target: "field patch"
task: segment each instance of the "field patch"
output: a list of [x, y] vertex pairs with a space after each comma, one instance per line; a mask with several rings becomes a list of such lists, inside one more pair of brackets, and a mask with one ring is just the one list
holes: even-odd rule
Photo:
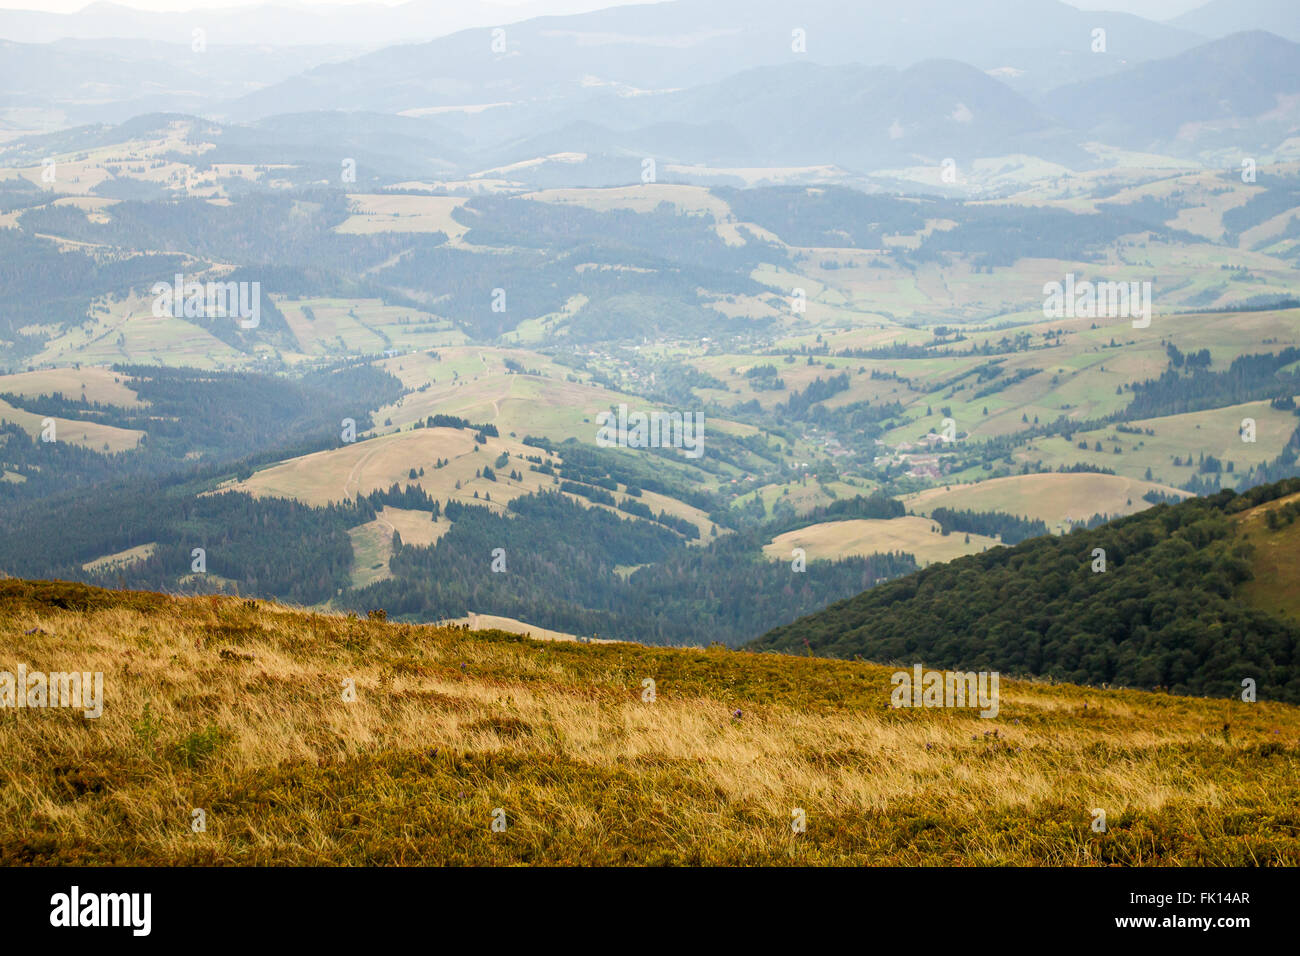
[[[1201, 460], [1213, 457], [1224, 469], [1219, 478], [1228, 487], [1253, 467], [1273, 460], [1282, 452], [1298, 423], [1291, 411], [1273, 409], [1266, 400], [1208, 410], [1129, 422], [1122, 431], [1114, 425], [1097, 430], [1075, 432], [1068, 441], [1062, 436], [1035, 439], [1013, 453], [1018, 462], [1039, 463], [1048, 468], [1084, 463], [1105, 468], [1133, 478], [1144, 478], [1149, 469], [1153, 480], [1165, 485], [1182, 486], [1201, 472]], [[1242, 441], [1242, 422], [1247, 419], [1255, 421], [1255, 441]]]
[[111, 299], [98, 303], [81, 325], [70, 327], [46, 341], [41, 352], [32, 359], [32, 364], [47, 365], [136, 363], [141, 364], [159, 363], [171, 366], [190, 366], [204, 369], [240, 367], [256, 361], [256, 357], [232, 348], [199, 326], [173, 316], [157, 317], [152, 314], [153, 296], [133, 295], [123, 299]]
[[1300, 621], [1300, 519], [1276, 530], [1269, 528], [1267, 520], [1268, 512], [1285, 508], [1300, 506], [1300, 495], [1294, 495], [1259, 506], [1239, 516], [1239, 535], [1254, 547], [1251, 562], [1254, 578], [1242, 585], [1242, 596], [1252, 604], [1266, 611]]
[[82, 565], [82, 569], [88, 572], [103, 573], [123, 568], [148, 559], [156, 549], [156, 543], [151, 542], [97, 558]]
[[83, 366], [79, 368], [68, 367], [43, 369], [0, 376], [0, 393], [9, 393], [33, 398], [58, 393], [71, 400], [83, 399], [88, 402], [128, 408], [141, 408], [142, 403], [135, 391], [131, 389], [129, 376], [99, 366]]
[[564, 188], [546, 189], [523, 194], [520, 198], [565, 205], [575, 205], [596, 211], [629, 210], [640, 213], [652, 212], [662, 203], [670, 203], [679, 214], [710, 214], [719, 222], [731, 221], [734, 217], [728, 204], [705, 187], [676, 184], [650, 184], [594, 188]]
[[374, 520], [349, 529], [353, 552], [353, 567], [351, 582], [352, 588], [361, 588], [380, 580], [392, 577], [388, 564], [393, 554], [393, 534], [398, 534], [405, 546], [431, 546], [451, 528], [451, 522], [443, 516], [433, 521], [432, 512], [384, 506]]
[[140, 430], [122, 428], [98, 423], [32, 413], [0, 400], [0, 422], [11, 422], [21, 427], [32, 437], [41, 437], [44, 427], [43, 422], [48, 418], [53, 419], [55, 440], [79, 445], [98, 452], [111, 453], [134, 450], [146, 433]]
[[284, 299], [276, 296], [276, 304], [305, 355], [339, 355], [376, 354], [393, 349], [418, 349], [461, 344], [467, 338], [450, 320], [418, 309], [386, 305], [375, 299], [336, 299], [326, 298]]
[[352, 234], [372, 234], [384, 232], [421, 233], [443, 232], [452, 240], [460, 240], [469, 228], [452, 218], [451, 213], [467, 200], [463, 197], [421, 196], [398, 194], [348, 194], [351, 215], [335, 228], [337, 232]]
[[[569, 633], [546, 629], [509, 617], [472, 613], [467, 616], [446, 621], [440, 623], [449, 626], [464, 626], [473, 631], [501, 630], [508, 633], [519, 634], [538, 640], [559, 641], [578, 641], [580, 637]], [[585, 642], [603, 644], [616, 643], [612, 640], [601, 638], [592, 638], [588, 636]]]
[[925, 514], [940, 506], [956, 510], [996, 511], [1043, 521], [1051, 527], [1059, 528], [1070, 522], [1085, 521], [1097, 513], [1108, 514], [1114, 517], [1135, 513], [1151, 506], [1142, 496], [1149, 491], [1185, 498], [1187, 493], [1174, 488], [1123, 476], [1087, 473], [1069, 474], [1044, 473], [991, 479], [980, 483], [935, 487], [902, 498], [909, 511]]
[[352, 588], [360, 588], [393, 577], [388, 565], [393, 553], [392, 542], [392, 529], [375, 520], [349, 529], [348, 533], [351, 540], [353, 555], [353, 564], [350, 582]]
[[969, 535], [959, 532], [943, 535], [938, 523], [921, 516], [909, 516], [890, 519], [855, 519], [819, 523], [780, 535], [763, 547], [764, 554], [775, 560], [791, 561], [794, 548], [804, 548], [807, 560], [832, 560], [852, 556], [865, 556], [875, 553], [903, 552], [914, 555], [919, 565], [948, 561], [964, 555], [977, 553], [1000, 544], [997, 539], [974, 534]]

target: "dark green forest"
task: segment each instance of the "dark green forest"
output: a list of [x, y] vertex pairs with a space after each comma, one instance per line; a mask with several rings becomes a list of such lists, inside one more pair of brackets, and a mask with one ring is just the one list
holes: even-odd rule
[[17, 509], [0, 514], [0, 523], [22, 519], [17, 502], [100, 483], [184, 473], [195, 475], [200, 467], [223, 464], [242, 474], [261, 461], [272, 461], [338, 446], [342, 418], [353, 418], [360, 432], [372, 427], [369, 410], [396, 400], [403, 392], [400, 381], [380, 368], [360, 361], [313, 368], [294, 379], [258, 373], [212, 372], [180, 367], [114, 365], [113, 369], [147, 404], [136, 410], [99, 404], [59, 394], [32, 396], [0, 394], [11, 405], [42, 416], [63, 416], [146, 432], [140, 448], [111, 455], [63, 441], [44, 443], [13, 424], [0, 424], [0, 466], [25, 478], [23, 482], [0, 482], [0, 501]]
[[[776, 622], [782, 622], [917, 567], [910, 555], [886, 554], [828, 562], [810, 562], [804, 572], [795, 572], [788, 562], [772, 562], [761, 554], [762, 533], [731, 534], [703, 548], [687, 548], [674, 533], [645, 520], [623, 520], [601, 509], [586, 508], [555, 492], [512, 500], [508, 517], [486, 507], [448, 503], [442, 512], [455, 523], [432, 547], [401, 546], [389, 565], [396, 577], [345, 595], [342, 603], [360, 612], [380, 607], [390, 615], [425, 620], [459, 617], [485, 609], [545, 627], [586, 636], [604, 635], [656, 644], [738, 644]], [[614, 569], [645, 564], [624, 579]], [[491, 570], [500, 548], [505, 571]]]

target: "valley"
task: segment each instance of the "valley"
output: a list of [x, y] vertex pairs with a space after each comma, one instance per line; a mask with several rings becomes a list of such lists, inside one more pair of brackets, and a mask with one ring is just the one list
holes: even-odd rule
[[589, 935], [628, 936], [609, 900], [613, 867], [654, 884], [619, 898], [719, 897], [716, 867], [753, 868], [805, 943], [804, 900], [851, 890], [913, 939], [940, 920], [1046, 940], [1178, 928], [1250, 945], [1241, 931], [1282, 927], [1300, 854], [1300, 13], [1294, 0], [778, 0], [111, 0], [0, 0], [0, 752], [0, 871], [7, 929], [84, 929], [193, 943], [195, 900], [219, 905], [213, 939], [335, 946], [416, 914], [505, 914], [522, 932], [561, 912]]
[[[0, 574], [115, 588], [279, 601], [324, 614], [380, 612], [403, 625], [488, 621], [538, 634], [697, 648], [750, 646], [882, 655], [857, 629], [809, 623], [843, 603], [1060, 543], [1230, 492], [1245, 497], [1295, 476], [1300, 448], [1299, 28], [1257, 1], [1237, 29], [1208, 30], [1036, 1], [1015, 16], [993, 2], [965, 5], [937, 35], [865, 5], [847, 13], [818, 0], [799, 29], [817, 54], [804, 57], [767, 6], [727, 28], [733, 3], [684, 2], [566, 14], [567, 34], [528, 16], [492, 32], [473, 26], [384, 50], [355, 45], [294, 48], [295, 73], [252, 68], [242, 93], [210, 80], [206, 62], [142, 110], [118, 61], [98, 106], [51, 77], [45, 115], [0, 110]], [[626, 414], [703, 420], [703, 443], [630, 441], [601, 429]], [[158, 309], [175, 278], [225, 288], [255, 319], [203, 308]], [[1283, 622], [1288, 610], [1265, 597], [1287, 574], [1277, 537], [1259, 552], [1258, 578], [1233, 583]], [[1030, 676], [1092, 682], [1110, 665], [1014, 657]], [[101, 38], [84, 38], [88, 70], [109, 71]], [[4, 40], [15, 62], [35, 63], [34, 41]], [[1074, 292], [1139, 290], [1131, 306]], [[1129, 682], [1148, 691], [1171, 680], [1138, 668]], [[980, 654], [952, 638], [954, 667]]]

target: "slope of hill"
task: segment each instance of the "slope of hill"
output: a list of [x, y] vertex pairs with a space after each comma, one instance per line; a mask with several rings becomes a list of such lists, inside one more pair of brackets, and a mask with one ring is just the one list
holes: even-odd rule
[[[701, 161], [780, 166], [828, 163], [859, 169], [906, 166], [937, 156], [966, 157], [1030, 153], [1077, 166], [1088, 165], [1091, 157], [1061, 135], [1063, 129], [1023, 96], [977, 68], [955, 60], [928, 59], [901, 69], [856, 65], [824, 66], [803, 62], [756, 68], [698, 88], [652, 97], [608, 98], [584, 104], [584, 112], [610, 123], [634, 118], [644, 126], [678, 120], [716, 129], [733, 128], [743, 137], [722, 154], [680, 139], [656, 153]], [[654, 145], [642, 132], [639, 145]]]
[[[0, 643], [6, 664], [44, 673], [74, 668], [103, 674], [102, 715], [92, 720], [69, 708], [22, 709], [0, 723], [0, 864], [818, 864], [1300, 865], [1300, 710], [1290, 706], [1003, 681], [998, 715], [985, 719], [966, 709], [890, 709], [890, 669], [867, 664], [710, 649], [695, 651], [533, 640], [505, 633], [393, 624], [221, 597], [183, 599], [73, 585], [0, 580]], [[1091, 829], [1097, 807], [1107, 812], [1105, 833]]]
[[1255, 544], [1252, 560], [1253, 578], [1243, 587], [1243, 595], [1247, 601], [1270, 612], [1300, 622], [1300, 524], [1295, 520], [1300, 514], [1300, 494], [1277, 499], [1243, 514], [1240, 519], [1240, 534]]
[[[286, 79], [324, 62], [349, 58], [362, 51], [360, 46], [280, 47], [274, 56], [266, 55], [266, 46], [251, 41], [252, 33], [237, 40], [238, 46], [223, 46], [211, 56], [196, 56], [191, 46], [191, 22], [163, 42], [122, 39], [81, 40], [63, 39], [55, 42], [22, 43], [0, 38], [0, 82], [7, 95], [0, 102], [0, 112], [48, 128], [93, 122], [122, 121], [138, 115], [158, 111], [205, 111], [219, 102]], [[0, 36], [6, 19], [17, 11], [0, 10]]]
[[[339, 64], [324, 65], [233, 102], [231, 115], [248, 118], [292, 110], [365, 109], [387, 112], [572, 98], [579, 111], [593, 82], [631, 94], [685, 88], [715, 81], [740, 70], [807, 59], [827, 65], [862, 63], [904, 66], [928, 58], [957, 58], [982, 68], [1019, 70], [1023, 86], [1043, 88], [1050, 82], [1108, 74], [1128, 63], [1183, 51], [1202, 39], [1195, 33], [1126, 14], [1079, 10], [1057, 0], [915, 0], [903, 17], [892, 0], [845, 4], [837, 0], [807, 0], [794, 8], [785, 0], [686, 0], [609, 8], [567, 17], [538, 17], [513, 24], [496, 38], [486, 29], [465, 30], [429, 42], [385, 49]], [[1092, 29], [1108, 30], [1108, 56], [1090, 55]]]
[[768, 557], [784, 562], [790, 562], [796, 548], [803, 549], [806, 557], [817, 559], [837, 558], [854, 554], [865, 556], [878, 553], [899, 552], [914, 556], [921, 567], [936, 561], [947, 561], [962, 555], [974, 553], [999, 544], [996, 539], [981, 535], [943, 535], [937, 523], [917, 515], [890, 519], [854, 519], [825, 522], [783, 533], [764, 546], [764, 552]]
[[1258, 550], [1258, 535], [1247, 537], [1251, 510], [1300, 491], [1300, 478], [1234, 495], [1232, 491], [1154, 508], [1093, 530], [1040, 538], [953, 561], [878, 587], [762, 636], [752, 648], [796, 651], [805, 647], [829, 655], [1038, 675], [1084, 683], [1167, 688], [1176, 693], [1227, 696], [1239, 693], [1244, 679], [1255, 680], [1260, 698], [1300, 703], [1300, 624], [1244, 600]]
[[1142, 496], [1153, 493], [1176, 499], [1184, 494], [1173, 488], [1115, 475], [1084, 472], [1080, 473], [1047, 473], [1011, 476], [991, 479], [974, 484], [935, 486], [903, 499], [910, 510], [923, 515], [942, 507], [980, 511], [1002, 511], [1045, 522], [1054, 529], [1058, 527], [1068, 530], [1072, 524], [1085, 522], [1095, 514], [1117, 517], [1146, 509], [1150, 505]]
[[[512, 6], [464, 0], [451, 7], [437, 0], [414, 0], [392, 5], [380, 2], [331, 3], [255, 3], [229, 8], [204, 8], [201, 17], [190, 10], [167, 11], [143, 10], [104, 0], [96, 0], [74, 13], [6, 9], [0, 12], [0, 36], [37, 43], [70, 37], [112, 40], [133, 39], [187, 43], [196, 24], [206, 30], [211, 44], [249, 43], [249, 38], [272, 39], [282, 48], [341, 41], [353, 44], [396, 43], [437, 36], [469, 26], [507, 22], [529, 13], [533, 5], [527, 2]], [[598, 4], [579, 0], [561, 4], [565, 9], [583, 9]]]
[[1145, 150], [1185, 150], [1225, 144], [1241, 149], [1280, 144], [1294, 132], [1298, 119], [1294, 104], [1300, 89], [1300, 46], [1271, 33], [1258, 30], [1237, 33], [1165, 59], [1143, 62], [1123, 72], [1061, 87], [1047, 95], [1044, 105], [1060, 119], [1092, 133], [1105, 142]]
[[1300, 43], [1300, 8], [1291, 0], [1210, 0], [1210, 1], [1169, 21], [1170, 25], [1212, 37], [1223, 36], [1243, 30], [1266, 30]]

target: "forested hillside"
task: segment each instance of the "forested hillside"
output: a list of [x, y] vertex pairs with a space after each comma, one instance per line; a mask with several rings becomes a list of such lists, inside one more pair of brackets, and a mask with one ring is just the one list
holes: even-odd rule
[[1242, 588], [1254, 577], [1252, 561], [1257, 539], [1241, 533], [1239, 518], [1248, 511], [1300, 491], [1300, 478], [1236, 493], [1230, 490], [1172, 505], [1164, 504], [1095, 529], [1031, 539], [1019, 545], [962, 558], [877, 587], [761, 637], [751, 647], [890, 662], [1035, 675], [1079, 683], [1116, 685], [1209, 696], [1239, 695], [1244, 679], [1256, 681], [1259, 697], [1300, 703], [1300, 625], [1241, 599]]

